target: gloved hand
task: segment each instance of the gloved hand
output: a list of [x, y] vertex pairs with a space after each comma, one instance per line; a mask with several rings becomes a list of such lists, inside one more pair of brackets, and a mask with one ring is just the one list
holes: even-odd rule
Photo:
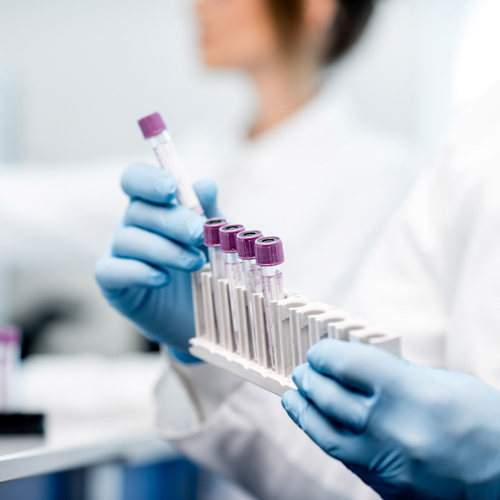
[[[203, 240], [203, 224], [205, 219], [179, 204], [176, 199], [177, 186], [173, 177], [164, 170], [150, 165], [138, 163], [129, 167], [122, 176], [122, 188], [131, 198], [123, 223], [117, 229], [110, 249], [96, 264], [95, 275], [104, 295], [112, 306], [135, 323], [151, 341], [167, 344], [182, 353], [188, 353], [188, 340], [195, 334], [190, 277], [190, 272], [200, 269], [206, 263], [206, 257], [201, 247]], [[206, 179], [196, 182], [194, 188], [208, 218], [217, 216], [216, 196], [218, 190], [213, 182]]]
[[373, 346], [324, 339], [308, 351], [308, 363], [294, 369], [293, 377], [299, 391], [289, 391], [283, 397], [283, 405], [293, 420], [327, 453], [342, 462], [385, 499], [500, 499], [500, 393], [474, 377], [461, 373], [432, 369], [402, 361]]

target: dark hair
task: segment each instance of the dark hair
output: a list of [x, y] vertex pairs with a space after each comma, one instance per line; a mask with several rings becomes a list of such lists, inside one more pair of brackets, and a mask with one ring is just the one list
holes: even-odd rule
[[[374, 0], [338, 0], [338, 12], [332, 25], [328, 43], [324, 57], [325, 63], [333, 62], [345, 54], [356, 42], [364, 30], [371, 16], [374, 6]], [[284, 49], [288, 51], [293, 50], [299, 34], [303, 16], [304, 0], [266, 0], [272, 18]]]

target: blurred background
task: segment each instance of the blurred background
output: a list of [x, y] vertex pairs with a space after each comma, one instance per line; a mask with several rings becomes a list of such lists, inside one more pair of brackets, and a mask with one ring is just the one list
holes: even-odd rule
[[[89, 415], [132, 415], [150, 418], [149, 395], [160, 365], [154, 348], [105, 303], [93, 279], [93, 264], [105, 249], [127, 203], [119, 191], [119, 176], [128, 163], [139, 160], [155, 161], [137, 126], [137, 119], [155, 111], [161, 112], [179, 150], [194, 177], [217, 176], [230, 166], [242, 130], [249, 124], [255, 105], [255, 95], [243, 76], [233, 71], [215, 72], [203, 68], [198, 52], [198, 34], [192, 0], [0, 0], [0, 324], [17, 324], [24, 332], [23, 354], [27, 360], [26, 403], [71, 420], [86, 410]], [[359, 45], [331, 71], [327, 84], [335, 92], [357, 102], [364, 125], [405, 139], [423, 167], [432, 162], [459, 107], [472, 100], [500, 78], [498, 65], [493, 65], [489, 48], [500, 42], [495, 20], [500, 16], [498, 0], [378, 0], [375, 15]], [[123, 387], [131, 380], [135, 392], [109, 390], [115, 397], [100, 398], [88, 386], [110, 379], [110, 357]], [[81, 387], [87, 399], [67, 398], [63, 405], [56, 394], [68, 392], [58, 374], [65, 369], [72, 387]], [[94, 371], [94, 380], [81, 375]]]
[[[4, 0], [0, 7], [0, 215], [3, 289], [1, 297], [0, 321], [41, 322], [46, 334], [33, 348], [38, 351], [63, 352], [86, 349], [116, 354], [140, 347], [142, 342], [137, 335], [123, 335], [128, 326], [101, 301], [91, 272], [126, 204], [120, 197], [118, 179], [123, 167], [135, 160], [155, 161], [137, 126], [137, 119], [156, 110], [162, 113], [184, 161], [191, 166], [194, 177], [214, 175], [214, 166], [222, 170], [230, 163], [240, 131], [251, 117], [254, 96], [244, 77], [234, 72], [208, 72], [200, 62], [193, 2], [186, 0], [114, 0], [62, 1]], [[465, 64], [457, 60], [471, 10], [481, 2], [473, 0], [380, 0], [374, 18], [361, 42], [336, 68], [328, 84], [357, 101], [363, 120], [372, 127], [406, 137], [425, 164], [431, 162], [442, 141], [458, 103], [471, 97], [490, 78], [487, 49], [490, 40], [484, 40], [479, 61], [475, 48]], [[475, 32], [486, 38], [484, 28]]]

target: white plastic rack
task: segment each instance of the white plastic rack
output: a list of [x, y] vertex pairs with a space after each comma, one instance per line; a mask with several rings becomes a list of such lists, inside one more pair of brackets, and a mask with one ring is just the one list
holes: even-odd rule
[[271, 360], [262, 294], [254, 294], [253, 298], [256, 318], [255, 332], [252, 331], [245, 287], [237, 287], [238, 306], [239, 330], [241, 337], [241, 353], [237, 353], [232, 324], [232, 320], [228, 281], [223, 279], [218, 281], [219, 291], [222, 301], [222, 318], [218, 322], [216, 318], [213, 296], [213, 281], [209, 266], [205, 266], [202, 270], [192, 274], [192, 284], [196, 331], [196, 336], [191, 341], [190, 351], [192, 355], [219, 367], [280, 396], [289, 389], [297, 388], [290, 377], [294, 367], [306, 362], [306, 353], [311, 346], [325, 338], [332, 338], [375, 345], [395, 355], [400, 357], [400, 336], [369, 324], [365, 321], [339, 309], [298, 294], [287, 291], [283, 300], [272, 303], [272, 321], [274, 321], [276, 366], [271, 366]]

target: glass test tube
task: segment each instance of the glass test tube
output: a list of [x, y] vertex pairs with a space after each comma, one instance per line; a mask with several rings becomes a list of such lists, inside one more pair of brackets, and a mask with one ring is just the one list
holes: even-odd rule
[[239, 330], [238, 300], [236, 287], [245, 285], [243, 271], [243, 266], [242, 261], [238, 258], [236, 239], [237, 234], [245, 230], [244, 225], [231, 225], [229, 224], [222, 227], [219, 232], [220, 238], [220, 249], [224, 256], [225, 262], [226, 277], [229, 285], [229, 295], [231, 307], [231, 313], [235, 343], [238, 353], [242, 354], [241, 336]]
[[19, 330], [13, 326], [0, 326], [0, 413], [11, 413], [19, 410], [20, 396], [19, 376], [20, 362], [21, 335]]
[[203, 209], [193, 188], [188, 175], [178, 155], [165, 125], [159, 113], [154, 113], [143, 118], [138, 122], [144, 136], [150, 143], [161, 166], [175, 178], [178, 188], [178, 197], [179, 203], [185, 206], [199, 215], [204, 215]]
[[266, 319], [270, 357], [273, 368], [276, 368], [276, 356], [274, 339], [276, 338], [275, 324], [275, 320], [272, 316], [271, 302], [284, 299], [284, 287], [281, 266], [284, 262], [284, 255], [282, 242], [280, 238], [276, 237], [262, 237], [257, 240], [255, 244], [257, 265], [261, 267], [262, 279], [262, 286]]
[[262, 293], [262, 281], [261, 268], [256, 264], [255, 245], [255, 241], [263, 236], [260, 231], [254, 230], [252, 231], [244, 231], [239, 233], [236, 238], [238, 254], [239, 259], [241, 259], [243, 264], [243, 271], [247, 295], [247, 299], [250, 316], [254, 354], [254, 357], [257, 357], [256, 349], [257, 343], [257, 336], [255, 312], [253, 298], [253, 293]]
[[[219, 332], [222, 322], [222, 307], [218, 281], [226, 278], [225, 263], [224, 257], [220, 249], [220, 238], [219, 229], [227, 224], [227, 220], [222, 218], [213, 218], [207, 220], [204, 224], [204, 244], [208, 249], [209, 255], [209, 259], [212, 275], [213, 293], [215, 305], [216, 318]], [[218, 340], [222, 343], [222, 338]]]

